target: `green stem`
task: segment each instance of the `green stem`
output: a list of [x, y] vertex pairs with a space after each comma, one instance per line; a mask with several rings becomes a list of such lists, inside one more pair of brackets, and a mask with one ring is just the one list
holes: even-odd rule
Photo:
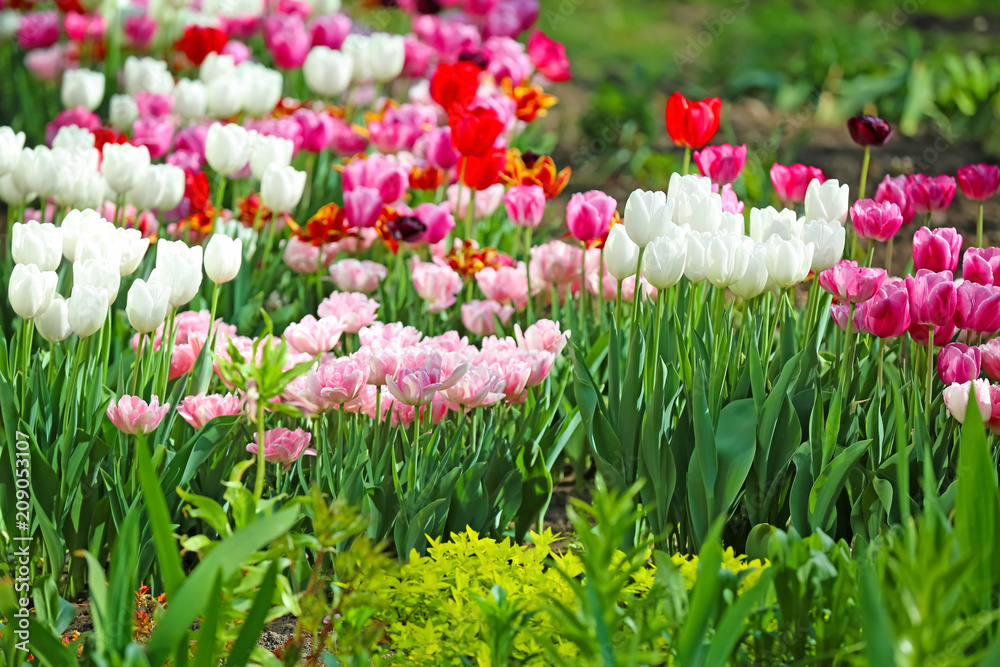
[[687, 175], [689, 171], [690, 164], [692, 151], [691, 147], [686, 147], [683, 159], [682, 170], [682, 175]]
[[639, 248], [639, 253], [637, 263], [637, 272], [635, 276], [635, 286], [633, 294], [632, 331], [634, 335], [639, 325], [639, 316], [641, 296], [640, 274], [645, 246]]
[[588, 335], [588, 327], [587, 323], [590, 318], [587, 310], [588, 298], [586, 282], [586, 244], [584, 243], [582, 248], [581, 259], [580, 293], [579, 312], [581, 328], [583, 332], [584, 340], [589, 340]]
[[928, 431], [932, 423], [931, 409], [933, 380], [934, 356], [934, 345], [935, 325], [929, 326], [929, 334], [927, 346], [926, 385], [925, 403], [924, 408], [928, 424]]
[[869, 241], [869, 246], [867, 255], [866, 266], [871, 268], [873, 265], [874, 253], [875, 247], [875, 243], [874, 239]]
[[532, 240], [532, 235], [533, 229], [529, 226], [525, 228], [525, 252], [524, 256], [525, 270], [527, 282], [527, 314], [529, 324], [534, 322], [533, 311], [531, 278], [530, 273], [530, 255]]
[[145, 334], [140, 334], [133, 371], [131, 395], [136, 395], [137, 385], [138, 387], [138, 381], [141, 371], [141, 366], [143, 346], [144, 346]]
[[616, 326], [620, 329], [622, 322], [622, 300], [623, 280], [617, 280], [617, 288], [616, 311], [615, 318], [616, 316]]
[[979, 200], [978, 205], [976, 243], [976, 247], [983, 248], [983, 234], [984, 212], [984, 202]]
[[259, 502], [263, 496], [264, 484], [266, 471], [265, 452], [264, 406], [264, 401], [262, 397], [258, 397], [257, 411], [258, 445], [256, 468], [256, 475], [254, 489], [254, 499]]
[[597, 293], [597, 308], [598, 310], [596, 319], [599, 326], [603, 325], [604, 315], [603, 281], [604, 269], [604, 249], [603, 245], [599, 252], [598, 282]]
[[220, 293], [220, 284], [214, 284], [212, 301], [210, 315], [209, 329], [206, 338], [206, 345], [208, 345], [210, 350], [214, 350], [214, 325], [216, 317], [218, 301]]
[[865, 146], [861, 174], [858, 199], [864, 199], [866, 190], [867, 175], [869, 167], [870, 157], [870, 146]]
[[215, 215], [217, 216], [221, 215], [224, 197], [227, 181], [227, 177], [220, 174], [219, 186], [218, 186], [215, 210]]

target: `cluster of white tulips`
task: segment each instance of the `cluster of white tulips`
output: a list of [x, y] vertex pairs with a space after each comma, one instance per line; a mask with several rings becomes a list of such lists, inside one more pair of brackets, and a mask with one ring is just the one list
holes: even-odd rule
[[682, 176], [675, 173], [670, 181], [667, 193], [636, 190], [627, 201], [623, 223], [612, 227], [605, 249], [605, 260], [609, 272], [620, 281], [637, 274], [641, 256], [643, 280], [656, 289], [666, 289], [678, 283], [683, 276], [694, 283], [708, 281], [717, 288], [726, 289], [747, 300], [769, 291], [789, 288], [803, 281], [811, 271], [819, 272], [831, 267], [842, 258], [845, 244], [844, 222], [848, 211], [848, 186], [839, 184], [836, 180], [814, 181], [809, 185], [805, 203], [805, 215], [800, 217], [791, 209], [751, 209], [747, 226], [743, 214], [723, 210], [723, 197], [713, 192], [709, 178], [694, 175]]

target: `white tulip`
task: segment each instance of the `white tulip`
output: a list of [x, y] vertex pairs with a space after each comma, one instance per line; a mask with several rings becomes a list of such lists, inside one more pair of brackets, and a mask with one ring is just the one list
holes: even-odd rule
[[108, 292], [103, 288], [86, 285], [74, 285], [71, 295], [67, 301], [68, 319], [71, 330], [82, 338], [88, 337], [100, 330], [104, 323], [108, 313], [109, 305]]
[[239, 74], [243, 82], [244, 90], [243, 102], [242, 106], [244, 111], [251, 116], [260, 116], [271, 112], [282, 98], [283, 78], [280, 72], [246, 60], [238, 66]]
[[677, 199], [674, 208], [674, 219], [677, 225], [686, 224], [694, 231], [705, 232], [714, 232], [718, 230], [721, 224], [722, 216], [722, 201], [720, 195], [710, 192], [706, 194], [700, 193], [692, 193]]
[[121, 257], [118, 269], [120, 276], [127, 276], [132, 274], [138, 267], [145, 255], [150, 243], [150, 238], [144, 238], [138, 229], [130, 228], [116, 228], [116, 241], [121, 251]]
[[684, 274], [686, 263], [687, 249], [686, 238], [682, 235], [660, 236], [653, 240], [647, 247], [643, 257], [643, 279], [658, 290], [669, 288], [676, 284]]
[[805, 197], [805, 219], [810, 220], [836, 220], [844, 224], [849, 208], [849, 187], [845, 184], [841, 186], [836, 179], [830, 179], [820, 183], [818, 179], [814, 179], [808, 185]]
[[[16, 38], [17, 33], [20, 25], [21, 17], [21, 11], [14, 9], [5, 9], [0, 11], [0, 38]], [[340, 0], [334, 0], [336, 3]]]
[[120, 195], [129, 191], [145, 177], [150, 164], [150, 156], [147, 146], [135, 146], [128, 144], [120, 144], [106, 143], [102, 148], [103, 156], [101, 172], [109, 187], [114, 192]]
[[677, 172], [673, 172], [669, 180], [666, 196], [668, 200], [679, 200], [689, 196], [704, 196], [712, 193], [712, 186], [710, 178], [695, 174], [682, 175]]
[[270, 164], [265, 170], [261, 180], [260, 197], [264, 205], [273, 212], [278, 214], [290, 212], [300, 201], [304, 189], [306, 174], [291, 167], [278, 167]]
[[137, 104], [131, 95], [121, 95], [117, 94], [111, 96], [109, 111], [109, 116], [111, 124], [121, 131], [131, 131], [134, 122], [139, 116], [139, 112]]
[[210, 280], [216, 284], [222, 284], [234, 280], [240, 269], [243, 255], [242, 248], [242, 240], [234, 239], [222, 234], [213, 234], [204, 250], [204, 261], [205, 271]]
[[800, 239], [794, 238], [786, 240], [775, 234], [766, 241], [766, 259], [768, 274], [775, 285], [781, 288], [789, 288], [804, 280], [811, 269], [815, 245], [811, 243], [807, 244]]
[[353, 68], [353, 62], [350, 54], [334, 50], [328, 47], [320, 45], [312, 48], [308, 54], [303, 65], [303, 72], [307, 86], [318, 95], [325, 97], [332, 97], [343, 93], [351, 83]]
[[334, 14], [340, 11], [342, 5], [341, 0], [310, 0], [309, 4], [311, 4], [313, 11], [312, 16], [320, 16]]
[[251, 144], [249, 135], [246, 129], [236, 124], [227, 124], [215, 123], [210, 127], [206, 137], [205, 146], [205, 153], [208, 164], [218, 173], [229, 176], [241, 170], [249, 161]]
[[208, 54], [202, 63], [199, 69], [199, 78], [206, 84], [216, 79], [225, 78], [225, 79], [234, 78], [236, 71], [236, 64], [233, 56], [214, 52]]
[[745, 217], [741, 214], [722, 211], [720, 222], [718, 229], [719, 232], [733, 234], [744, 234], [745, 230]]
[[63, 238], [61, 229], [50, 223], [40, 224], [36, 221], [29, 221], [25, 223], [15, 222], [12, 229], [12, 255], [16, 264], [33, 264], [43, 271], [53, 271], [57, 269], [62, 259]]
[[846, 239], [846, 228], [836, 220], [815, 220], [802, 224], [799, 236], [805, 244], [813, 244], [815, 248], [811, 269], [817, 273], [832, 267], [843, 258]]
[[39, 146], [33, 149], [27, 149], [23, 152], [21, 163], [17, 171], [13, 173], [15, 181], [23, 179], [24, 185], [22, 189], [34, 191], [44, 200], [64, 193], [72, 188], [76, 179], [77, 164], [70, 152], [61, 148], [48, 149], [44, 146]]
[[109, 304], [113, 304], [117, 297], [120, 286], [119, 264], [110, 265], [100, 260], [94, 259], [86, 259], [73, 262], [73, 286], [84, 285], [102, 289], [106, 292]]
[[131, 326], [140, 334], [150, 333], [164, 323], [169, 305], [170, 287], [158, 281], [138, 279], [132, 283], [127, 295], [126, 312]]
[[97, 209], [108, 199], [108, 187], [106, 182], [99, 172], [87, 170], [81, 172], [73, 190], [65, 195], [66, 204], [79, 209]]
[[797, 217], [793, 209], [783, 209], [779, 210], [770, 206], [764, 209], [750, 208], [750, 235], [755, 241], [764, 242], [776, 233], [783, 239], [788, 239], [794, 237], [798, 228]]
[[685, 276], [693, 283], [702, 282], [707, 278], [706, 256], [707, 248], [713, 235], [708, 232], [696, 232], [692, 231], [686, 235], [686, 261], [684, 271]]
[[[97, 150], [94, 145], [94, 135], [90, 130], [73, 125], [70, 125], [59, 128], [52, 142], [51, 147], [65, 149], [77, 155], [86, 155], [95, 159], [94, 168], [97, 169]], [[94, 150], [94, 154], [89, 152]]]
[[198, 292], [202, 282], [203, 250], [202, 246], [189, 247], [182, 241], [173, 242], [161, 239], [157, 243], [156, 270], [157, 280], [170, 287], [170, 306], [177, 308], [190, 302]]
[[[93, 210], [74, 210], [68, 212], [61, 223], [61, 228], [63, 236], [63, 257], [72, 262], [78, 258], [77, 249], [79, 245], [90, 243], [96, 239], [99, 250], [101, 243], [108, 241], [108, 236], [114, 232], [115, 228], [113, 224], [102, 218], [100, 214]], [[97, 250], [90, 250], [91, 254]]]
[[630, 238], [623, 225], [614, 223], [611, 228], [605, 246], [604, 256], [605, 266], [609, 273], [619, 281], [636, 274], [638, 267], [638, 260], [639, 248]]
[[380, 32], [372, 34], [369, 40], [369, 47], [372, 77], [374, 81], [384, 83], [394, 80], [402, 73], [405, 59], [405, 42], [403, 36]]
[[174, 84], [173, 77], [167, 69], [167, 63], [162, 60], [146, 57], [129, 56], [125, 61], [124, 70], [125, 89], [126, 93], [133, 96], [140, 92], [148, 92], [156, 94], [167, 94], [171, 92]]
[[217, 118], [226, 118], [234, 115], [242, 109], [246, 90], [242, 80], [235, 76], [214, 78], [206, 83], [206, 101], [208, 114]]
[[253, 176], [258, 179], [262, 178], [267, 167], [272, 164], [281, 168], [288, 167], [291, 163], [294, 146], [293, 142], [285, 138], [255, 133], [250, 156], [250, 165]]
[[161, 210], [168, 210], [177, 206], [183, 198], [185, 191], [185, 173], [182, 168], [174, 165], [165, 164], [159, 166], [157, 177], [161, 182], [163, 186], [160, 198], [155, 207]]
[[36, 198], [36, 194], [31, 191], [22, 191], [17, 182], [10, 173], [0, 177], [0, 199], [12, 207], [19, 207], [24, 205]]
[[8, 298], [12, 308], [17, 315], [24, 319], [32, 319], [46, 310], [49, 306], [54, 296], [58, 279], [57, 274], [53, 271], [42, 271], [36, 266], [32, 264], [16, 264], [11, 274], [8, 286]]
[[351, 33], [345, 38], [340, 50], [351, 57], [352, 68], [352, 82], [357, 83], [364, 83], [372, 80], [373, 75], [372, 71], [370, 37], [361, 34]]
[[139, 212], [156, 207], [161, 198], [164, 184], [162, 180], [158, 178], [159, 166], [154, 164], [148, 168], [143, 179], [139, 180], [126, 194], [126, 201], [133, 206]]
[[624, 221], [625, 229], [633, 242], [641, 248], [645, 246], [656, 237], [663, 234], [672, 221], [674, 202], [667, 202], [666, 197], [663, 192], [649, 192], [641, 190], [635, 190], [629, 197], [626, 204]]
[[61, 101], [66, 108], [81, 107], [93, 111], [99, 107], [103, 99], [105, 91], [105, 76], [103, 72], [98, 72], [80, 68], [64, 70], [61, 88]]
[[0, 176], [3, 176], [13, 171], [19, 164], [25, 140], [25, 136], [23, 132], [19, 132], [15, 133], [9, 126], [0, 127]]
[[753, 248], [753, 241], [748, 237], [741, 235], [714, 233], [710, 239], [705, 251], [705, 270], [707, 279], [717, 288], [724, 290], [744, 277]]
[[[202, 81], [190, 79], [180, 79], [171, 93], [174, 99], [174, 113], [185, 119], [194, 119], [204, 117], [207, 111], [207, 87]], [[210, 56], [215, 54], [211, 52]]]
[[746, 271], [741, 279], [728, 287], [732, 292], [744, 299], [751, 299], [763, 293], [768, 282], [769, 277], [766, 260], [767, 250], [765, 243], [755, 242], [751, 252]]
[[36, 329], [45, 340], [51, 343], [59, 343], [72, 333], [68, 318], [68, 308], [66, 299], [61, 294], [55, 294], [48, 308], [34, 319]]

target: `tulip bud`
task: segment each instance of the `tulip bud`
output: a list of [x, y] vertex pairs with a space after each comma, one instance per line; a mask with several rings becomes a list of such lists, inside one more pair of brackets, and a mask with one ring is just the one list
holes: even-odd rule
[[181, 202], [185, 193], [186, 184], [185, 173], [182, 168], [174, 165], [158, 165], [157, 178], [162, 185], [160, 197], [155, 207], [162, 211], [174, 208]]
[[666, 289], [676, 284], [684, 274], [687, 254], [687, 245], [683, 235], [679, 235], [657, 237], [650, 242], [643, 255], [643, 262], [642, 273], [644, 280], [654, 287], [659, 290]]
[[50, 223], [39, 224], [36, 220], [23, 223], [15, 222], [12, 229], [12, 245], [11, 249], [14, 262], [18, 264], [33, 264], [43, 271], [55, 271], [61, 262], [63, 245], [62, 230]]
[[796, 238], [785, 240], [775, 234], [766, 241], [767, 251], [767, 266], [769, 275], [776, 285], [781, 288], [789, 288], [803, 281], [811, 269], [812, 261], [815, 248], [812, 244], [806, 244], [800, 239]]
[[48, 308], [37, 316], [34, 321], [37, 330], [44, 339], [52, 343], [60, 342], [69, 336], [72, 332], [69, 324], [67, 303], [65, 298], [58, 294], [54, 294], [53, 298]]
[[132, 284], [127, 295], [126, 313], [131, 326], [141, 334], [145, 334], [153, 331], [163, 324], [169, 307], [170, 287], [152, 279], [148, 281], [137, 279]]
[[608, 231], [616, 211], [616, 201], [598, 189], [586, 192], [574, 194], [567, 205], [566, 218], [567, 225], [571, 233], [578, 239], [585, 242], [604, 237]]
[[139, 118], [139, 112], [137, 104], [131, 95], [116, 95], [111, 96], [109, 111], [109, 118], [111, 125], [122, 131], [127, 131], [132, 129], [134, 122]]
[[199, 290], [202, 280], [202, 268], [203, 250], [202, 246], [189, 247], [182, 241], [168, 241], [160, 238], [157, 243], [157, 253], [154, 273], [149, 280], [157, 280], [170, 288], [170, 306], [176, 308], [186, 304], [192, 300]]
[[666, 127], [671, 138], [676, 145], [691, 148], [699, 148], [708, 143], [717, 131], [719, 126], [721, 101], [719, 97], [700, 100], [688, 100], [680, 92], [674, 92], [668, 100], [666, 108]]
[[105, 91], [105, 76], [103, 72], [98, 72], [82, 69], [67, 69], [63, 74], [61, 90], [61, 101], [66, 108], [83, 107], [89, 110], [93, 111], [99, 107], [103, 99]]
[[116, 228], [116, 241], [121, 250], [121, 258], [118, 269], [121, 277], [131, 275], [138, 268], [150, 244], [150, 239], [142, 236], [140, 230], [132, 228]]
[[15, 132], [9, 127], [0, 127], [0, 176], [5, 176], [15, 169], [21, 158], [21, 154], [24, 147], [25, 137], [23, 132]]
[[545, 210], [546, 202], [544, 190], [540, 185], [517, 185], [510, 188], [504, 196], [505, 207], [509, 218], [515, 226], [536, 228], [541, 222]]
[[74, 285], [71, 295], [67, 301], [69, 327], [81, 338], [89, 337], [101, 329], [108, 314], [109, 306], [108, 294], [105, 289], [86, 285]]
[[58, 279], [55, 271], [42, 271], [36, 266], [32, 264], [16, 264], [11, 274], [8, 286], [8, 297], [12, 308], [17, 315], [24, 319], [31, 319], [37, 316], [48, 308], [54, 296]]
[[963, 282], [957, 289], [957, 296], [954, 322], [959, 328], [979, 333], [994, 333], [1000, 330], [1000, 289], [991, 285], [981, 285], [970, 282]]
[[126, 60], [124, 66], [125, 92], [132, 96], [140, 92], [148, 92], [156, 94], [165, 94], [170, 93], [174, 85], [173, 77], [167, 69], [167, 65], [165, 61], [149, 57], [143, 57], [129, 56]]
[[965, 422], [970, 395], [973, 391], [981, 417], [985, 421], [989, 419], [992, 411], [990, 386], [988, 381], [979, 379], [969, 382], [952, 384], [944, 389], [943, 395], [945, 406], [955, 419], [961, 423]]
[[712, 183], [718, 185], [731, 184], [739, 175], [745, 166], [747, 155], [747, 145], [734, 146], [727, 144], [720, 145], [706, 146], [703, 150], [694, 152], [692, 157], [702, 175], [710, 178]]
[[[722, 222], [722, 200], [720, 194], [691, 192], [675, 200], [667, 199], [667, 206], [674, 202], [674, 207], [671, 219], [677, 225], [688, 225], [692, 231], [714, 233], [720, 229]], [[740, 221], [738, 233], [742, 234], [744, 229], [743, 218], [739, 215]], [[732, 218], [727, 214], [727, 223], [731, 224]]]
[[101, 217], [96, 211], [88, 209], [84, 210], [74, 210], [68, 212], [61, 223], [62, 239], [63, 237], [62, 252], [64, 257], [71, 262], [77, 259], [76, 252], [81, 240], [85, 241], [94, 239], [103, 240], [106, 234], [113, 233], [115, 228], [111, 223]]
[[962, 239], [955, 228], [939, 228], [932, 231], [926, 227], [922, 227], [913, 235], [913, 256], [915, 269], [925, 269], [932, 272], [953, 271], [957, 268]]
[[842, 259], [846, 240], [846, 228], [837, 221], [826, 221], [818, 220], [808, 222], [802, 225], [799, 237], [807, 244], [813, 244], [815, 249], [813, 257], [812, 270], [817, 273], [830, 268]]
[[968, 165], [958, 169], [957, 176], [958, 186], [966, 197], [973, 200], [983, 201], [993, 196], [1000, 187], [1000, 167], [981, 163]]
[[919, 268], [915, 276], [911, 275], [906, 276], [906, 285], [910, 300], [910, 313], [913, 324], [940, 326], [952, 324], [957, 306], [957, 290], [950, 271], [934, 272]]
[[742, 278], [728, 288], [735, 294], [746, 300], [751, 299], [763, 293], [767, 285], [769, 277], [766, 260], [767, 250], [765, 243], [758, 242], [753, 244], [747, 265], [747, 269]]
[[708, 232], [702, 232], [692, 231], [684, 237], [686, 248], [686, 257], [684, 273], [690, 282], [697, 283], [706, 280], [707, 276], [706, 253], [712, 234]]
[[770, 206], [764, 209], [750, 208], [750, 237], [758, 242], [766, 242], [771, 236], [776, 234], [785, 240], [797, 236], [798, 220], [794, 210], [790, 209], [784, 209], [778, 210]]
[[99, 260], [88, 259], [74, 262], [73, 267], [73, 285], [88, 286], [102, 289], [106, 292], [109, 305], [114, 303], [118, 294], [120, 283], [119, 264], [109, 265]]
[[272, 111], [281, 99], [283, 80], [281, 73], [250, 61], [245, 61], [238, 66], [239, 74], [244, 83], [243, 108], [246, 113], [252, 116], [259, 116]]
[[350, 56], [352, 65], [352, 82], [357, 83], [363, 83], [372, 80], [372, 58], [370, 44], [370, 37], [356, 33], [351, 33], [345, 39], [341, 46], [341, 52]]
[[288, 167], [291, 163], [294, 147], [293, 142], [281, 137], [257, 134], [253, 140], [250, 158], [251, 172], [255, 178], [261, 179], [268, 165], [273, 164], [278, 167]]
[[674, 200], [668, 200], [664, 192], [655, 192], [635, 190], [628, 198], [625, 208], [624, 223], [625, 229], [633, 242], [641, 248], [646, 246], [656, 237], [666, 233], [667, 226], [671, 223], [674, 210]]
[[249, 161], [251, 144], [249, 135], [246, 129], [236, 124], [228, 124], [214, 123], [209, 129], [205, 141], [205, 154], [208, 164], [217, 172], [226, 176], [230, 176], [245, 167]]
[[172, 95], [174, 99], [174, 113], [185, 119], [197, 119], [206, 115], [207, 109], [207, 88], [203, 82], [195, 79], [180, 79], [173, 90]]
[[637, 269], [639, 248], [634, 244], [621, 224], [616, 224], [611, 227], [605, 246], [604, 258], [607, 271], [619, 281], [636, 274]]
[[854, 142], [862, 146], [883, 146], [892, 135], [892, 129], [889, 123], [874, 115], [863, 115], [850, 118], [847, 122], [850, 134]]
[[821, 184], [825, 179], [821, 169], [800, 164], [795, 164], [786, 166], [776, 163], [771, 167], [770, 174], [771, 182], [779, 199], [786, 204], [803, 203], [807, 188], [811, 180], [818, 180]]
[[745, 275], [753, 246], [753, 240], [748, 237], [740, 235], [722, 234], [717, 232], [712, 235], [706, 248], [706, 277], [717, 288], [724, 289], [737, 282]]
[[103, 155], [101, 172], [110, 189], [118, 194], [126, 193], [144, 178], [150, 165], [150, 155], [147, 147], [122, 144], [106, 143], [102, 150]]
[[950, 343], [942, 348], [939, 353], [937, 363], [939, 376], [945, 385], [950, 385], [954, 383], [964, 383], [978, 378], [980, 374], [981, 362], [981, 353], [979, 347], [972, 347], [959, 343]]
[[269, 165], [262, 176], [260, 193], [261, 199], [265, 206], [275, 213], [285, 213], [290, 211], [299, 203], [304, 189], [306, 174], [291, 167], [279, 167], [275, 165]]
[[307, 56], [302, 68], [306, 84], [310, 90], [323, 97], [333, 97], [344, 92], [350, 84], [353, 70], [353, 63], [350, 55], [324, 46], [314, 46]]
[[211, 281], [216, 284], [226, 283], [234, 279], [239, 272], [242, 260], [242, 240], [234, 239], [222, 234], [214, 234], [209, 240], [204, 252], [204, 259], [205, 271]]

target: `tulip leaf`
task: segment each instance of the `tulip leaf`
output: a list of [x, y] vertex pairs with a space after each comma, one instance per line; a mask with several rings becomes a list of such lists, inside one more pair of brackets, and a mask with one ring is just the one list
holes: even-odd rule
[[753, 461], [756, 447], [756, 409], [752, 399], [742, 399], [728, 404], [721, 410], [715, 437], [718, 461], [718, 475], [715, 486], [715, 506], [714, 511], [716, 516], [727, 513], [743, 486]]
[[854, 443], [833, 459], [821, 472], [819, 477], [814, 481], [809, 497], [809, 506], [810, 524], [813, 529], [828, 530], [835, 504], [854, 465], [871, 445], [872, 440], [862, 440]]

